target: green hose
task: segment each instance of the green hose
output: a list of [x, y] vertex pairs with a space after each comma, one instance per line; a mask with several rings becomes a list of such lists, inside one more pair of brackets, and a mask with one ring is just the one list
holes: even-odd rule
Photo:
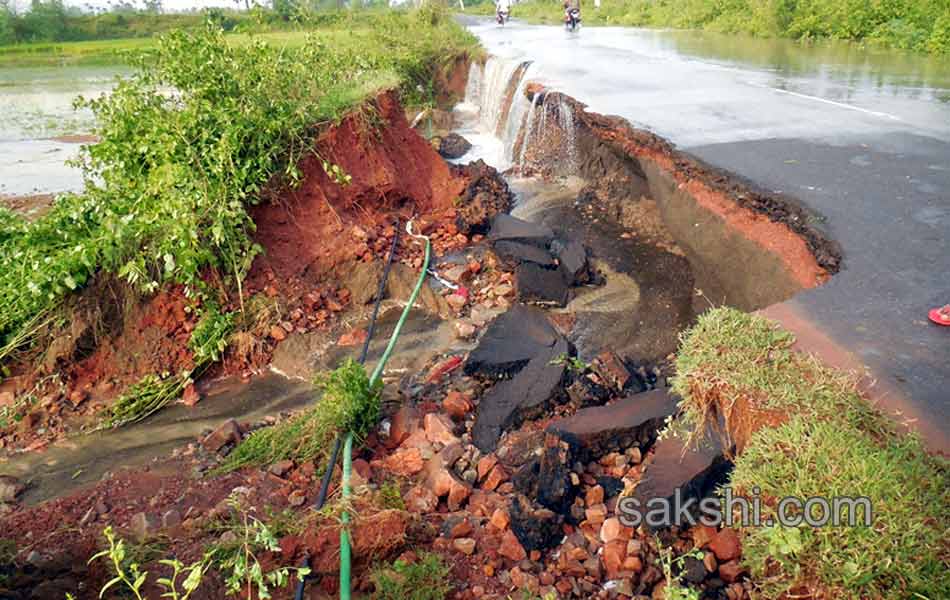
[[[402, 328], [422, 288], [430, 261], [431, 245], [429, 238], [425, 238], [425, 254], [421, 272], [416, 284], [391, 336], [388, 344], [370, 378], [370, 388], [381, 378], [385, 366], [395, 346]], [[351, 600], [351, 548], [349, 538], [348, 526], [350, 519], [348, 512], [344, 509], [342, 516], [342, 526], [340, 536], [340, 600]], [[351, 493], [350, 483], [352, 466], [353, 435], [351, 431], [346, 437], [343, 456], [342, 491], [344, 501], [350, 497]]]

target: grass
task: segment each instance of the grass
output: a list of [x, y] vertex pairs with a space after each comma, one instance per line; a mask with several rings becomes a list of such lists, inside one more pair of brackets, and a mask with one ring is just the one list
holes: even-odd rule
[[[899, 0], [868, 2], [864, 0], [802, 0], [791, 2], [784, 0], [604, 0], [600, 9], [595, 9], [592, 2], [585, 2], [582, 7], [584, 24], [601, 25], [703, 29], [728, 33], [743, 33], [763, 37], [781, 37], [804, 40], [825, 38], [855, 41], [934, 54], [950, 55], [950, 4], [942, 0]], [[548, 0], [528, 0], [512, 7], [513, 17], [533, 22], [550, 24], [562, 22], [562, 2]], [[471, 7], [467, 11], [475, 14], [494, 14], [494, 4], [485, 2]]]
[[448, 583], [449, 569], [439, 556], [430, 553], [421, 555], [417, 561], [411, 564], [398, 560], [389, 567], [380, 566], [375, 569], [372, 575], [372, 580], [375, 586], [375, 593], [372, 597], [378, 600], [444, 600], [451, 588]]
[[381, 381], [371, 387], [365, 371], [361, 365], [350, 359], [334, 371], [316, 376], [315, 385], [322, 396], [315, 406], [271, 427], [258, 430], [236, 448], [216, 471], [225, 472], [246, 466], [270, 464], [279, 460], [290, 459], [299, 461], [317, 459], [322, 462], [328, 458], [334, 439], [343, 432], [352, 431], [358, 440], [365, 436], [377, 421], [380, 407]]
[[780, 598], [806, 590], [821, 591], [828, 597], [855, 598], [950, 598], [950, 527], [950, 466], [945, 459], [929, 455], [916, 436], [898, 432], [893, 423], [868, 405], [849, 376], [826, 367], [813, 357], [791, 350], [792, 336], [761, 317], [726, 308], [709, 311], [683, 336], [673, 391], [681, 395], [686, 422], [694, 426], [724, 413], [730, 417], [728, 434], [742, 442], [730, 484], [742, 493], [757, 487], [769, 506], [762, 508], [765, 517], [774, 515], [774, 502], [783, 497], [868, 497], [874, 513], [872, 526], [815, 528], [804, 527], [792, 532], [778, 528], [747, 528], [744, 532], [744, 559], [763, 598]]

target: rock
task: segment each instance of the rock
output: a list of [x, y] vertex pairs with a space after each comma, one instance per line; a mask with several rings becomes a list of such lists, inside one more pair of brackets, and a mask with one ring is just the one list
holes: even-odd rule
[[523, 496], [514, 497], [509, 505], [510, 525], [510, 531], [513, 532], [523, 549], [529, 551], [542, 551], [557, 546], [564, 536], [562, 529], [564, 517], [548, 509], [535, 506]]
[[493, 243], [504, 241], [512, 241], [536, 246], [547, 250], [554, 236], [553, 231], [546, 225], [529, 222], [507, 214], [498, 214], [492, 219], [491, 228], [487, 239]]
[[443, 400], [442, 405], [443, 409], [455, 420], [460, 421], [464, 419], [472, 409], [471, 404], [463, 393], [456, 391], [450, 391]]
[[603, 503], [605, 499], [603, 486], [599, 485], [595, 485], [587, 490], [585, 497], [585, 502], [587, 506], [591, 506]]
[[558, 306], [565, 307], [569, 299], [569, 288], [558, 271], [541, 267], [533, 263], [522, 263], [514, 270], [517, 283], [518, 299], [522, 302]]
[[508, 474], [503, 466], [499, 464], [496, 464], [489, 473], [483, 482], [482, 487], [487, 490], [492, 491], [498, 488], [503, 483], [509, 479]]
[[275, 342], [280, 342], [286, 339], [287, 333], [285, 329], [278, 325], [275, 325], [270, 328], [269, 335]]
[[275, 476], [283, 478], [288, 472], [294, 468], [294, 461], [289, 459], [281, 460], [271, 465], [268, 471]]
[[165, 529], [173, 528], [179, 526], [182, 522], [181, 514], [178, 510], [173, 508], [166, 511], [162, 516], [162, 528]]
[[513, 270], [522, 263], [532, 263], [545, 268], [554, 269], [558, 266], [553, 256], [545, 249], [536, 245], [526, 244], [508, 240], [502, 240], [494, 243], [493, 248], [501, 263], [506, 269]]
[[453, 132], [441, 138], [437, 151], [443, 157], [449, 159], [458, 159], [465, 155], [472, 147], [471, 143], [459, 134]]
[[464, 320], [457, 320], [454, 324], [455, 334], [457, 338], [465, 340], [473, 337], [476, 333], [476, 329], [474, 325]]
[[0, 408], [5, 407], [12, 406], [15, 401], [15, 396], [13, 392], [8, 391], [0, 392]]
[[454, 549], [459, 552], [466, 555], [471, 555], [475, 552], [476, 542], [473, 538], [460, 538], [458, 539], [454, 539], [452, 543]]
[[408, 511], [416, 513], [430, 513], [434, 511], [438, 504], [438, 498], [433, 491], [424, 486], [415, 486], [408, 491], [404, 497], [404, 501]]
[[632, 530], [624, 526], [617, 517], [610, 517], [605, 520], [601, 526], [600, 533], [600, 538], [603, 543], [611, 542], [618, 539], [626, 542], [632, 535]]
[[443, 524], [441, 529], [443, 537], [450, 539], [468, 537], [474, 530], [471, 522], [466, 516], [451, 516]]
[[620, 494], [624, 489], [624, 484], [622, 480], [616, 477], [604, 476], [596, 477], [597, 484], [604, 488], [604, 495], [605, 499], [610, 499]]
[[702, 560], [696, 558], [691, 556], [686, 556], [683, 561], [683, 576], [690, 584], [700, 584], [706, 579], [707, 572]]
[[558, 337], [552, 346], [541, 349], [513, 379], [499, 382], [486, 393], [481, 400], [471, 434], [474, 444], [483, 452], [490, 452], [494, 450], [503, 431], [519, 426], [523, 421], [543, 414], [552, 404], [559, 403], [563, 397], [563, 386], [566, 369], [565, 365], [556, 361], [558, 357], [568, 354], [570, 348], [566, 340]]
[[410, 477], [422, 471], [425, 465], [421, 450], [415, 446], [411, 448], [401, 448], [387, 457], [382, 462], [383, 467], [387, 470], [401, 476]]
[[210, 434], [202, 440], [202, 444], [209, 452], [218, 452], [228, 444], [236, 444], [240, 442], [241, 438], [241, 429], [238, 423], [233, 419], [229, 419], [220, 425]]
[[514, 197], [503, 177], [492, 167], [479, 160], [464, 166], [455, 167], [456, 172], [470, 181], [460, 196], [456, 216], [456, 225], [460, 234], [467, 236], [486, 233], [493, 218], [510, 210], [513, 204]]
[[200, 395], [193, 383], [189, 383], [185, 388], [182, 395], [182, 402], [185, 406], [192, 407], [196, 405], [200, 400]]
[[7, 475], [0, 475], [0, 503], [11, 503], [15, 501], [17, 497], [24, 491], [25, 487], [14, 477]]
[[740, 564], [738, 560], [732, 560], [720, 565], [718, 570], [720, 578], [727, 583], [733, 583], [738, 579], [745, 570]]
[[497, 457], [493, 454], [486, 454], [478, 461], [477, 468], [478, 476], [479, 480], [484, 479], [491, 471], [498, 462]]
[[447, 505], [451, 511], [457, 511], [471, 493], [471, 487], [457, 477], [451, 470], [451, 462], [446, 461], [446, 452], [450, 447], [433, 457], [428, 463], [426, 481], [429, 488], [437, 497], [447, 497]]
[[507, 512], [503, 508], [498, 508], [493, 512], [489, 522], [493, 526], [500, 531], [506, 530], [510, 524], [510, 520]]
[[527, 553], [513, 532], [510, 529], [503, 534], [498, 552], [502, 556], [516, 562], [523, 560], [527, 557]]
[[299, 490], [295, 490], [289, 494], [287, 499], [290, 506], [294, 507], [298, 507], [303, 505], [306, 501], [306, 495], [304, 491]]
[[153, 516], [149, 515], [144, 512], [139, 512], [132, 517], [129, 524], [129, 528], [135, 536], [137, 540], [142, 541], [146, 540], [159, 526], [158, 520]]
[[657, 432], [664, 425], [665, 419], [676, 413], [676, 399], [664, 390], [654, 390], [646, 393], [629, 395], [606, 406], [586, 408], [578, 411], [574, 416], [554, 421], [547, 429], [577, 443], [585, 460], [592, 456], [599, 456], [611, 451], [623, 450], [632, 445], [647, 447], [656, 440]]
[[404, 405], [392, 416], [389, 437], [386, 441], [387, 448], [392, 449], [397, 447], [413, 433], [419, 430], [421, 426], [421, 417], [419, 411], [414, 407]]
[[457, 293], [453, 293], [446, 296], [445, 299], [449, 306], [457, 313], [461, 312], [466, 305], [468, 301], [466, 297]]
[[470, 354], [465, 363], [464, 370], [466, 375], [479, 375], [490, 378], [511, 377], [524, 367], [530, 360], [555, 344], [559, 337], [542, 311], [522, 305], [516, 305], [492, 322], [483, 335], [477, 347]]
[[706, 552], [704, 556], [703, 563], [704, 567], [708, 573], [713, 573], [717, 572], [718, 568], [718, 562], [712, 552]]
[[587, 282], [589, 278], [587, 267], [587, 252], [582, 244], [573, 240], [565, 241], [555, 240], [551, 246], [552, 253], [557, 257], [562, 278], [568, 286], [580, 285]]
[[619, 356], [612, 351], [608, 350], [599, 354], [592, 362], [592, 369], [606, 382], [616, 391], [624, 390], [631, 377], [631, 374]]
[[424, 426], [426, 437], [431, 443], [440, 443], [446, 446], [460, 442], [458, 438], [454, 433], [454, 426], [449, 418], [443, 415], [434, 413], [425, 414], [424, 422]]
[[545, 438], [545, 449], [539, 463], [537, 498], [539, 503], [543, 506], [561, 514], [568, 514], [577, 494], [579, 483], [571, 469], [575, 461], [576, 450], [571, 444], [555, 435], [548, 434]]
[[615, 579], [620, 577], [626, 557], [626, 541], [617, 539], [607, 543], [603, 546], [602, 560], [608, 579]]
[[727, 460], [718, 436], [710, 430], [695, 440], [688, 448], [685, 444], [685, 437], [671, 436], [656, 444], [653, 460], [647, 467], [640, 483], [632, 495], [642, 509], [641, 515], [654, 499], [663, 499], [670, 508], [668, 518], [663, 524], [645, 522], [646, 527], [651, 530], [663, 529], [671, 524], [684, 525], [682, 515], [675, 510], [675, 493], [679, 492], [681, 505], [692, 499], [696, 500], [691, 507], [698, 510], [699, 501], [714, 492], [715, 488], [725, 482], [733, 464]]
[[735, 530], [731, 528], [726, 527], [717, 532], [709, 544], [709, 549], [712, 551], [719, 562], [726, 562], [738, 558], [741, 554], [741, 542]]

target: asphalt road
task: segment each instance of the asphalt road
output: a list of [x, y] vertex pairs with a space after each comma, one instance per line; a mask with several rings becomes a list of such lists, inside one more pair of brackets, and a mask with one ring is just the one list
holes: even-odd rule
[[760, 41], [692, 32], [662, 32], [617, 28], [586, 28], [574, 36], [557, 27], [528, 26], [514, 22], [503, 28], [481, 21], [468, 24], [491, 54], [533, 61], [529, 76], [589, 104], [589, 110], [623, 116], [636, 126], [652, 130], [707, 162], [738, 174], [760, 186], [798, 199], [817, 214], [822, 228], [843, 246], [844, 269], [825, 286], [796, 295], [788, 304], [869, 367], [873, 376], [902, 397], [892, 404], [912, 416], [933, 447], [946, 450], [950, 429], [950, 329], [930, 324], [926, 318], [929, 308], [950, 302], [950, 63], [920, 57], [858, 50], [847, 46], [804, 48], [786, 41]]

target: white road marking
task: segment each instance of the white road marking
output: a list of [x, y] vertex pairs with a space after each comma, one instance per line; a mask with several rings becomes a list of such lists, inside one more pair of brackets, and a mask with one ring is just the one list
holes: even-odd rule
[[902, 121], [900, 117], [887, 113], [869, 110], [860, 107], [823, 98], [800, 93], [753, 82], [747, 82], [752, 86], [769, 89], [775, 92], [790, 95], [797, 97], [816, 101], [832, 105], [838, 107], [857, 111], [874, 116], [891, 119], [891, 120]]

